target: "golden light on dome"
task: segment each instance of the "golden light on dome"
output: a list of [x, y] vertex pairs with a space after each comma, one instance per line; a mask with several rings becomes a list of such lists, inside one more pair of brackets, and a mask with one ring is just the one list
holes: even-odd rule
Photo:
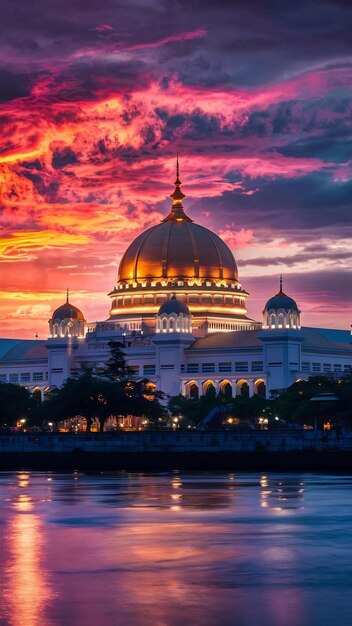
[[[209, 314], [231, 316], [236, 316], [243, 319], [247, 313], [244, 302], [248, 294], [242, 289], [238, 281], [238, 270], [233, 254], [225, 242], [207, 228], [195, 223], [184, 211], [183, 202], [185, 195], [181, 189], [178, 157], [177, 155], [175, 189], [171, 195], [172, 205], [169, 214], [159, 223], [142, 232], [127, 248], [121, 260], [118, 271], [117, 286], [109, 295], [112, 299], [110, 316], [116, 318], [127, 315], [153, 316], [163, 301], [174, 292], [190, 306], [191, 312], [205, 317]], [[202, 295], [193, 292], [198, 289]], [[155, 320], [150, 319], [151, 326]], [[222, 300], [216, 300], [218, 295]], [[227, 301], [224, 296], [229, 296]]]

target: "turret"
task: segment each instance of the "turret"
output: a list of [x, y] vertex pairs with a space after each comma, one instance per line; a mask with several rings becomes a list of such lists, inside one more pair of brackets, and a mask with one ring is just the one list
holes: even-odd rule
[[280, 276], [280, 287], [279, 292], [268, 300], [263, 310], [263, 329], [283, 329], [300, 330], [300, 311], [294, 299], [293, 299], [285, 294], [282, 289], [282, 276]]

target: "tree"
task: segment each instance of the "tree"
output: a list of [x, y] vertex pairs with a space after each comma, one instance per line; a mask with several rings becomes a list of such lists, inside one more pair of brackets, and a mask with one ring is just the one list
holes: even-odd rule
[[[273, 401], [276, 405], [276, 411], [278, 416], [289, 421], [304, 422], [309, 420], [313, 423], [314, 417], [318, 415], [322, 418], [328, 419], [335, 425], [344, 425], [350, 427], [352, 426], [352, 412], [351, 408], [352, 400], [352, 376], [341, 376], [341, 378], [319, 376], [311, 377], [307, 380], [298, 381], [285, 390]], [[311, 398], [318, 396], [323, 393], [333, 393], [338, 399], [337, 401], [327, 402], [310, 402]]]
[[43, 411], [52, 419], [56, 421], [60, 421], [67, 418], [72, 418], [76, 416], [81, 416], [86, 419], [87, 427], [87, 432], [91, 431], [91, 426], [95, 417], [99, 418], [102, 429], [105, 422], [110, 413], [109, 413], [114, 393], [118, 392], [118, 387], [113, 383], [96, 377], [89, 371], [87, 371], [77, 379], [68, 379], [61, 389], [56, 390], [43, 405]]
[[87, 371], [77, 379], [68, 379], [61, 389], [56, 390], [43, 405], [43, 410], [45, 414], [55, 421], [81, 416], [86, 419], [88, 433], [90, 431], [94, 418], [99, 418], [100, 431], [103, 431], [106, 420], [111, 416], [126, 415], [145, 416], [149, 419], [154, 421], [163, 415], [163, 409], [159, 403], [160, 393], [155, 391], [151, 396], [151, 390], [146, 388], [150, 381], [144, 380], [137, 381], [128, 379], [122, 380], [110, 380], [94, 375], [91, 371]]
[[128, 369], [126, 364], [125, 355], [121, 348], [123, 347], [121, 343], [114, 341], [110, 341], [108, 344], [111, 354], [109, 359], [107, 363], [105, 372], [107, 377], [112, 380], [118, 381], [122, 381], [126, 379], [128, 374]]
[[10, 383], [0, 383], [0, 425], [4, 427], [12, 427], [16, 426], [17, 421], [21, 419], [27, 419], [31, 408], [31, 397], [30, 393], [26, 388]]

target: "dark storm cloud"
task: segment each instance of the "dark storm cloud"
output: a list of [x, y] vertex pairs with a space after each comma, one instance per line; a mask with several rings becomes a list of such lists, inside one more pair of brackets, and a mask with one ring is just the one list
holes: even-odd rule
[[52, 164], [53, 168], [57, 169], [61, 169], [70, 164], [77, 163], [77, 158], [74, 152], [70, 148], [66, 148], [61, 150], [57, 149], [53, 152]]
[[72, 55], [89, 50], [123, 50], [135, 44], [148, 44], [184, 31], [191, 31], [203, 26], [208, 32], [208, 36], [195, 42], [185, 40], [181, 46], [172, 41], [149, 59], [149, 63], [163, 63], [170, 72], [176, 71], [187, 84], [206, 84], [213, 86], [217, 84], [260, 85], [302, 70], [306, 66], [311, 68], [328, 61], [345, 57], [351, 47], [350, 28], [352, 20], [352, 5], [333, 2], [265, 2], [259, 0], [228, 2], [206, 2], [202, 0], [178, 1], [123, 2], [119, 0], [105, 0], [102, 4], [96, 1], [56, 0], [49, 2], [21, 0], [3, 0], [1, 41], [7, 59], [29, 66], [32, 59], [41, 61], [68, 58]]
[[267, 258], [263, 257], [260, 257], [248, 260], [242, 260], [239, 255], [238, 260], [242, 267], [249, 266], [256, 266], [260, 267], [271, 266], [285, 266], [288, 264], [292, 267], [297, 264], [303, 263], [307, 265], [314, 260], [329, 261], [330, 266], [339, 266], [344, 267], [351, 264], [352, 258], [352, 252], [338, 252], [327, 251], [326, 247], [323, 247], [313, 252], [308, 245], [303, 253], [287, 256], [288, 255]]
[[318, 158], [328, 162], [334, 162], [336, 163], [350, 161], [352, 153], [352, 129], [346, 124], [340, 124], [341, 128], [336, 127], [331, 129], [319, 136], [311, 136], [298, 139], [284, 146], [272, 148], [285, 156], [294, 157]]
[[17, 98], [29, 95], [31, 82], [29, 75], [25, 74], [18, 74], [12, 70], [12, 72], [0, 66], [0, 102], [5, 102]]
[[[249, 196], [236, 190], [232, 192], [224, 192], [221, 198], [203, 199], [201, 203], [202, 210], [220, 213], [223, 220], [229, 223], [234, 222], [245, 228], [254, 228], [266, 224], [273, 230], [283, 233], [300, 230], [308, 236], [308, 231], [324, 227], [338, 231], [345, 229], [346, 233], [350, 230], [351, 223], [352, 195], [352, 181], [342, 182], [334, 182], [330, 174], [321, 172], [298, 178], [279, 178], [272, 180], [260, 179], [246, 182], [251, 187], [259, 190]], [[200, 203], [195, 202], [195, 207], [200, 207]]]

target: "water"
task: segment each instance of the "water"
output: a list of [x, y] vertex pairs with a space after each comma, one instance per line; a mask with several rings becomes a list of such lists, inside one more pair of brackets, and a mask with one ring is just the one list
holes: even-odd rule
[[17, 472], [0, 474], [1, 526], [0, 562], [1, 572], [0, 626], [331, 626], [352, 624], [350, 608], [352, 579], [352, 476], [300, 474], [254, 474], [174, 473], [149, 475], [121, 473], [96, 475]]

